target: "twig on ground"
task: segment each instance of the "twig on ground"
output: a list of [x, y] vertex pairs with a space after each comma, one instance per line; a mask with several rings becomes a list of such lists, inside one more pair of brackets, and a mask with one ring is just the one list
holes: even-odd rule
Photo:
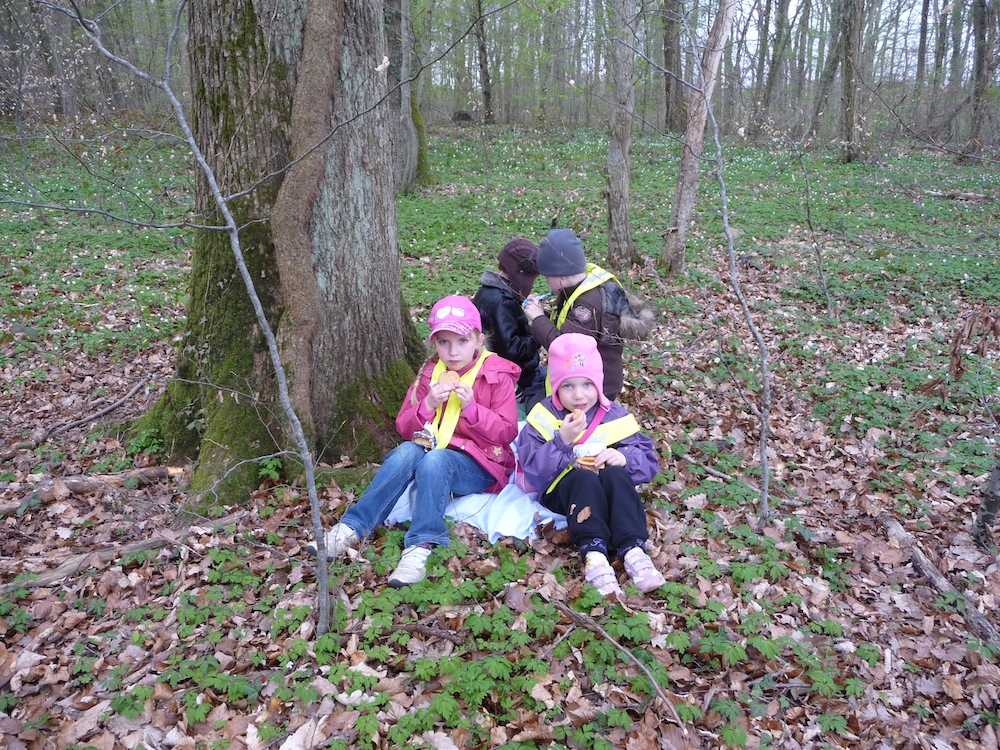
[[673, 719], [681, 729], [686, 736], [689, 732], [681, 719], [673, 703], [669, 699], [650, 670], [627, 649], [623, 646], [592, 618], [587, 615], [577, 611], [560, 601], [551, 601], [554, 607], [574, 621], [591, 631], [600, 635], [617, 648], [627, 659], [633, 663], [643, 672], [658, 695], [670, 712]]
[[20, 450], [33, 450], [50, 438], [72, 429], [96, 420], [116, 409], [133, 397], [140, 389], [150, 382], [151, 378], [147, 376], [134, 386], [127, 394], [117, 401], [92, 414], [65, 425], [59, 425], [35, 430], [29, 440], [17, 443], [0, 455], [0, 461], [7, 461], [14, 457]]
[[456, 633], [426, 625], [422, 625], [418, 623], [408, 623], [400, 626], [403, 630], [417, 633], [428, 636], [448, 640], [458, 645], [466, 645], [467, 639]]
[[901, 547], [909, 549], [913, 566], [918, 572], [929, 580], [934, 589], [941, 593], [946, 593], [962, 600], [963, 604], [961, 614], [972, 632], [980, 638], [988, 642], [995, 648], [1000, 649], [1000, 632], [977, 608], [972, 600], [965, 594], [957, 590], [940, 572], [921, 550], [916, 539], [903, 528], [900, 523], [886, 513], [882, 513], [879, 517], [889, 534]]
[[[144, 540], [121, 546], [106, 547], [102, 549], [72, 556], [54, 569], [34, 579], [17, 581], [0, 586], [0, 596], [11, 590], [20, 588], [31, 589], [48, 586], [88, 568], [92, 562], [101, 565], [105, 565], [126, 554], [143, 551], [150, 551], [181, 543], [187, 537], [193, 535], [195, 525], [180, 533], [174, 538], [160, 537], [160, 538]], [[248, 511], [241, 511], [222, 518], [213, 520], [208, 523], [213, 527], [220, 528], [240, 520], [248, 515]]]
[[0, 506], [0, 517], [11, 515], [34, 502], [46, 503], [70, 496], [101, 491], [113, 487], [121, 487], [134, 480], [136, 486], [149, 484], [158, 480], [183, 476], [186, 470], [182, 467], [162, 466], [143, 468], [117, 474], [107, 474], [88, 476], [57, 477], [43, 481], [40, 485], [19, 500]]

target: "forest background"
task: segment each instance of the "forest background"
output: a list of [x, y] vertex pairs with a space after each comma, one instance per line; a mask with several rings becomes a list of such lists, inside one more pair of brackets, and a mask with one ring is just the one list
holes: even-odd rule
[[[633, 258], [619, 273], [662, 312], [662, 324], [648, 341], [630, 346], [627, 401], [662, 448], [664, 471], [646, 489], [656, 555], [671, 582], [654, 595], [611, 606], [580, 587], [576, 562], [561, 535], [548, 530], [535, 542], [489, 544], [465, 524], [455, 524], [451, 549], [437, 551], [428, 582], [401, 593], [381, 587], [402, 541], [398, 529], [381, 534], [358, 558], [332, 567], [332, 625], [321, 637], [316, 630], [317, 573], [301, 551], [311, 536], [308, 492], [288, 450], [258, 451], [248, 465], [255, 490], [236, 502], [191, 505], [188, 466], [173, 468], [168, 436], [144, 423], [189, 355], [192, 265], [205, 246], [201, 181], [165, 103], [109, 62], [49, 3], [4, 7], [3, 355], [3, 585], [0, 603], [0, 722], [6, 746], [427, 747], [996, 747], [999, 640], [990, 621], [998, 591], [997, 558], [973, 546], [969, 529], [995, 457], [997, 276], [995, 3], [860, 8], [856, 88], [845, 92], [842, 29], [848, 6], [736, 6], [708, 124], [709, 153], [680, 276], [662, 270], [690, 99], [702, 90], [698, 63], [715, 9], [646, 7], [635, 40], [635, 130], [628, 152]], [[576, 228], [596, 260], [607, 249], [610, 133], [601, 129], [620, 111], [608, 73], [609, 6], [515, 6], [413, 8], [413, 98], [427, 119], [425, 184], [394, 198], [403, 316], [419, 333], [431, 301], [446, 293], [471, 291], [510, 235], [540, 238], [551, 224]], [[121, 56], [159, 70], [185, 35], [168, 2], [81, 5]], [[364, 486], [370, 471], [352, 450], [319, 462], [318, 492], [327, 526]], [[202, 388], [252, 404], [256, 393], [210, 381]], [[187, 76], [178, 57], [172, 89], [187, 108]], [[223, 17], [236, 3], [197, 3], [191, 10]], [[845, 119], [847, 93], [854, 93], [855, 119]]]

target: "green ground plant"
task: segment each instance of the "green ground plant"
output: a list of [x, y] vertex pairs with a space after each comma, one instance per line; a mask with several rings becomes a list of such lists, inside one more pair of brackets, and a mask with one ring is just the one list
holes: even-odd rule
[[[119, 611], [91, 580], [65, 592], [59, 604], [87, 623], [114, 618], [114, 637], [78, 638], [64, 655], [68, 686], [80, 692], [102, 686], [113, 712], [134, 721], [152, 699], [153, 685], [131, 684], [117, 657], [123, 647], [152, 651], [164, 627], [171, 627], [171, 654], [149, 674], [176, 693], [176, 708], [190, 724], [206, 726], [213, 707], [223, 703], [263, 717], [274, 700], [304, 713], [320, 702], [314, 679], [321, 674], [340, 694], [357, 695], [355, 737], [329, 746], [369, 746], [377, 733], [389, 744], [419, 746], [421, 732], [467, 733], [471, 743], [489, 743], [489, 726], [505, 726], [530, 711], [551, 737], [543, 742], [510, 742], [509, 747], [609, 747], [608, 735], [631, 726], [659, 688], [683, 695], [667, 665], [719, 686], [710, 702], [679, 698], [675, 709], [689, 730], [712, 725], [713, 741], [728, 747], [767, 746], [770, 735], [751, 726], [772, 706], [803, 709], [833, 747], [851, 733], [844, 706], [863, 700], [874, 671], [888, 662], [887, 642], [839, 609], [857, 582], [855, 552], [810, 516], [821, 511], [800, 480], [818, 467], [806, 449], [784, 460], [773, 533], [758, 533], [750, 523], [760, 479], [746, 446], [754, 441], [748, 419], [738, 423], [746, 444], [732, 440], [720, 407], [756, 395], [760, 381], [741, 331], [715, 314], [709, 301], [727, 295], [717, 188], [705, 179], [690, 244], [688, 277], [658, 280], [640, 269], [624, 275], [669, 321], [669, 335], [634, 350], [643, 393], [633, 402], [676, 459], [648, 491], [659, 522], [683, 527], [674, 579], [648, 598], [648, 611], [605, 603], [592, 588], [573, 589], [567, 605], [592, 619], [620, 645], [579, 624], [528, 583], [540, 575], [533, 550], [505, 542], [470, 547], [453, 532], [453, 547], [434, 550], [426, 582], [400, 591], [380, 585], [398, 560], [404, 536], [399, 529], [380, 531], [356, 561], [338, 561], [331, 569], [342, 593], [329, 635], [309, 639], [311, 573], [295, 553], [250, 564], [256, 554], [307, 535], [294, 485], [276, 488], [250, 502], [261, 528], [242, 536], [220, 533], [172, 554], [136, 553], [118, 561], [114, 581], [141, 580], [155, 600]], [[827, 151], [809, 155], [812, 215], [827, 264], [827, 289], [818, 284], [798, 161], [779, 151], [727, 144], [726, 170], [738, 251], [753, 282], [754, 309], [773, 348], [782, 392], [797, 396], [796, 419], [818, 421], [839, 449], [867, 450], [865, 487], [902, 517], [931, 523], [935, 506], [919, 489], [945, 481], [948, 495], [962, 498], [996, 458], [987, 396], [1000, 390], [995, 358], [968, 355], [966, 378], [942, 388], [928, 387], [948, 369], [949, 333], [963, 310], [1000, 300], [995, 240], [1000, 223], [996, 205], [975, 206], [929, 197], [926, 190], [990, 194], [997, 171], [962, 169], [929, 154], [890, 155], [876, 164], [842, 165]], [[0, 320], [0, 345], [12, 368], [0, 391], [12, 403], [48, 376], [38, 363], [97, 353], [118, 364], [179, 331], [188, 238], [178, 231], [129, 230], [96, 216], [55, 220], [0, 207]], [[593, 261], [605, 251], [604, 136], [587, 130], [560, 135], [487, 129], [428, 134], [437, 182], [398, 200], [404, 293], [417, 321], [445, 293], [472, 293], [501, 246], [515, 234], [538, 240], [553, 223], [576, 229]], [[633, 149], [634, 239], [645, 261], [660, 254], [677, 150], [676, 140], [640, 134]], [[185, 212], [189, 193], [180, 153], [159, 144], [145, 155], [157, 169], [140, 178], [149, 195], [167, 194], [166, 215]], [[106, 183], [56, 167], [55, 153], [40, 153], [52, 170], [41, 186], [48, 201], [112, 201]], [[607, 686], [639, 697], [638, 705], [602, 707], [582, 721], [557, 699], [546, 705], [540, 686], [564, 694]], [[0, 596], [0, 636], [14, 644], [38, 626], [29, 590], [15, 588]], [[139, 434], [94, 465], [114, 471], [163, 448], [163, 435]], [[350, 467], [325, 474], [322, 484], [354, 497], [368, 484], [371, 467]], [[543, 572], [567, 587], [580, 576], [570, 551], [550, 552], [552, 565]], [[38, 470], [54, 471], [73, 458], [62, 445], [37, 450]], [[392, 702], [399, 685], [418, 686], [426, 700], [400, 716]], [[941, 712], [929, 701], [908, 698], [902, 710], [923, 726]], [[288, 724], [287, 711], [256, 726], [262, 742], [278, 742]], [[946, 596], [923, 598], [939, 614], [957, 616], [963, 603]], [[276, 483], [283, 472], [279, 457], [260, 462], [260, 477]], [[421, 631], [429, 627], [452, 636], [439, 651], [427, 645]], [[16, 711], [26, 697], [0, 692], [0, 711]], [[97, 173], [121, 168], [123, 155], [106, 152]], [[149, 201], [125, 199], [129, 215], [151, 215]], [[997, 660], [989, 644], [969, 643], [974, 659]], [[996, 713], [980, 709], [968, 730], [997, 722]], [[836, 595], [821, 606], [803, 596], [813, 587]], [[473, 575], [464, 565], [478, 556], [494, 566]], [[506, 599], [511, 587], [526, 590], [520, 609]], [[73, 534], [88, 535], [96, 522], [88, 517]], [[889, 327], [907, 332], [879, 347]], [[930, 669], [910, 658], [903, 674]], [[632, 658], [647, 666], [657, 684], [635, 668]], [[14, 472], [0, 465], [0, 481], [13, 482]], [[232, 649], [237, 669], [218, 655]], [[107, 320], [109, 308], [129, 324]]]

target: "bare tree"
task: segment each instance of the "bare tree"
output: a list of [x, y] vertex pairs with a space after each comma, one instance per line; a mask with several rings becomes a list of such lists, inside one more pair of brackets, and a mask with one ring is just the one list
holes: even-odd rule
[[812, 116], [808, 130], [808, 134], [814, 136], [819, 132], [821, 121], [827, 107], [830, 92], [842, 59], [843, 50], [842, 35], [843, 31], [842, 16], [842, 10], [843, 6], [841, 0], [834, 0], [831, 6], [831, 16], [827, 55], [822, 70], [815, 95]]
[[[988, 17], [986, 0], [972, 0], [973, 39], [974, 47], [972, 81], [972, 113], [970, 133], [963, 152], [958, 158], [959, 163], [970, 163], [982, 150], [982, 132], [985, 124], [987, 111], [987, 98], [992, 76], [992, 51], [987, 39]], [[996, 25], [996, 14], [992, 23]]]
[[480, 84], [482, 94], [483, 110], [483, 122], [488, 125], [494, 124], [493, 88], [491, 79], [485, 27], [485, 19], [481, 0], [475, 0], [473, 26], [474, 24]]
[[862, 124], [860, 110], [862, 48], [861, 43], [864, 20], [864, 0], [844, 0], [842, 43], [843, 81], [843, 107], [841, 125], [841, 159], [848, 163], [861, 159], [862, 143]]
[[417, 182], [420, 141], [414, 117], [414, 99], [411, 89], [412, 36], [410, 14], [411, 0], [387, 0], [385, 14], [386, 31], [390, 48], [388, 77], [391, 117], [396, 129], [393, 153], [396, 192], [409, 193]]
[[685, 248], [688, 229], [697, 196], [702, 148], [709, 104], [715, 87], [720, 60], [731, 29], [735, 8], [735, 0], [720, 0], [720, 4], [705, 46], [701, 62], [699, 84], [692, 92], [689, 114], [682, 149], [676, 190], [661, 262], [667, 273], [678, 274], [685, 272]]
[[606, 195], [608, 214], [608, 264], [615, 269], [621, 269], [636, 264], [637, 253], [632, 241], [630, 210], [630, 160], [633, 120], [635, 116], [635, 46], [636, 30], [639, 18], [639, 4], [634, 0], [609, 0], [608, 6], [611, 19], [611, 46], [609, 59], [611, 67], [613, 109], [611, 113], [610, 137], [608, 146], [607, 175], [608, 182]]
[[663, 30], [663, 56], [665, 112], [664, 121], [665, 129], [672, 132], [680, 132], [684, 126], [684, 87], [682, 83], [683, 76], [680, 41], [681, 17], [683, 9], [681, 0], [661, 0], [661, 15]]

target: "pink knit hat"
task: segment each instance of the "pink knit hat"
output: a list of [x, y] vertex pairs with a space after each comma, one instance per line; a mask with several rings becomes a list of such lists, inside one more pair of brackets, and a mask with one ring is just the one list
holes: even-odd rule
[[429, 321], [431, 333], [429, 338], [439, 331], [444, 330], [450, 331], [464, 336], [474, 331], [482, 332], [481, 314], [471, 300], [463, 296], [453, 295], [440, 299], [432, 308]]
[[570, 333], [558, 336], [551, 344], [548, 351], [548, 369], [554, 405], [558, 408], [563, 408], [558, 396], [559, 388], [566, 379], [574, 377], [584, 377], [593, 382], [597, 388], [599, 394], [598, 398], [601, 405], [607, 407], [610, 403], [603, 391], [603, 362], [594, 338], [584, 334]]

